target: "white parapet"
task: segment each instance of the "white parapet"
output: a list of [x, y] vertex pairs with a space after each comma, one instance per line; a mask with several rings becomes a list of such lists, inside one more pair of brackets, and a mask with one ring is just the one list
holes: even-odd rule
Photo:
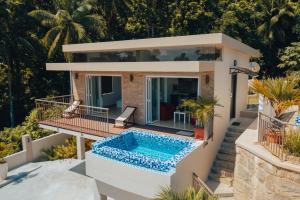
[[133, 193], [150, 199], [154, 197], [158, 193], [162, 186], [171, 186], [171, 178], [174, 172], [167, 173], [159, 172], [152, 170], [145, 169], [140, 167], [134, 167], [134, 166], [117, 161], [98, 156], [90, 152], [86, 152], [86, 174], [94, 178], [99, 181], [110, 185], [116, 188], [119, 188], [122, 193], [125, 191], [129, 193]]

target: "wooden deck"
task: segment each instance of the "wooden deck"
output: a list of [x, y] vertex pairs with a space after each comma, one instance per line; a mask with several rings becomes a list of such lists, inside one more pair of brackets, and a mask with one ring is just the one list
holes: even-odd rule
[[[187, 138], [191, 139], [191, 137], [178, 134], [179, 130], [170, 128], [159, 127], [155, 126], [142, 125], [138, 125], [130, 126], [126, 128], [120, 128], [114, 127], [114, 123], [112, 122], [106, 124], [106, 123], [95, 120], [79, 118], [73, 117], [75, 118], [60, 118], [50, 119], [39, 121], [39, 124], [48, 126], [56, 128], [64, 129], [80, 133], [85, 134], [106, 138], [120, 133], [131, 128], [139, 130], [151, 132], [157, 134], [165, 135], [174, 136], [182, 138]], [[102, 128], [105, 123], [106, 128]]]

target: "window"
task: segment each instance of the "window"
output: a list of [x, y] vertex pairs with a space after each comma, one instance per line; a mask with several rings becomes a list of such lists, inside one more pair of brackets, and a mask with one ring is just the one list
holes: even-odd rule
[[112, 93], [113, 91], [113, 77], [111, 76], [102, 76], [101, 79], [101, 86], [102, 92], [100, 93], [105, 94]]
[[188, 48], [165, 48], [155, 49], [141, 50], [123, 51], [105, 52], [87, 53], [85, 57], [81, 54], [74, 53], [74, 62], [80, 62], [78, 61], [85, 62], [133, 62], [170, 61], [205, 61], [218, 60], [222, 60], [222, 52], [221, 48], [211, 47], [192, 47]]

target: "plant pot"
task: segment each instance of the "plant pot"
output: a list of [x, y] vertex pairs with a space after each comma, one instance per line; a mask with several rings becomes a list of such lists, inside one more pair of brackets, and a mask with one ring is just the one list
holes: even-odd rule
[[204, 128], [197, 128], [199, 127], [196, 128], [195, 126], [194, 131], [194, 138], [197, 139], [204, 140], [205, 134]]
[[282, 144], [282, 135], [278, 134], [271, 132], [273, 133], [268, 133], [267, 136], [267, 141], [271, 142], [269, 143]]
[[6, 163], [2, 163], [4, 164], [0, 164], [0, 180], [2, 180], [6, 179], [8, 171], [8, 164]]

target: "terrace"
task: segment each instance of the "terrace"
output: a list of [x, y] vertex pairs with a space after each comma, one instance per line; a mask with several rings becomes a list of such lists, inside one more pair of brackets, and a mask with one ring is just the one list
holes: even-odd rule
[[[104, 138], [112, 136], [120, 133], [124, 131], [124, 128], [120, 128], [114, 127], [114, 116], [110, 114], [110, 110], [107, 108], [96, 107], [84, 105], [79, 105], [72, 117], [64, 117], [63, 112], [70, 106], [74, 99], [73, 95], [66, 95], [62, 96], [52, 97], [41, 99], [35, 99], [36, 107], [38, 110], [38, 122], [40, 127], [52, 130], [59, 132], [73, 135], [77, 135], [79, 134], [84, 136], [87, 138], [92, 138], [99, 139], [99, 137]], [[141, 130], [150, 130], [157, 133], [167, 135], [179, 134], [180, 130], [155, 126], [147, 125], [134, 125], [133, 128]], [[180, 137], [190, 137], [184, 135], [184, 132], [181, 131]]]

